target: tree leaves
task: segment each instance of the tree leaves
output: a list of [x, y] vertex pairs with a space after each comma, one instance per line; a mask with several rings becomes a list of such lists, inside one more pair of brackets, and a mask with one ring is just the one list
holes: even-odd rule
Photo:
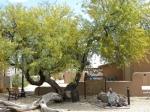
[[122, 65], [127, 64], [134, 61], [138, 61], [143, 58], [148, 51], [149, 47], [149, 38], [145, 30], [140, 25], [143, 16], [142, 11], [140, 4], [136, 0], [132, 1], [126, 0], [106, 0], [108, 1], [102, 0], [96, 0], [92, 1], [88, 2], [87, 1], [86, 8], [87, 10], [89, 15], [92, 19], [93, 20], [92, 24], [96, 24], [92, 26], [96, 28], [96, 30], [94, 33], [96, 36], [97, 34], [100, 39], [98, 41], [99, 48], [100, 48], [99, 52], [103, 59], [107, 62], [117, 63], [118, 65]]
[[[40, 6], [31, 8], [29, 9], [24, 7], [20, 5], [11, 5], [0, 11], [3, 16], [3, 19], [1, 19], [2, 26], [1, 29], [7, 34], [4, 36], [8, 38], [8, 33], [13, 33], [13, 35], [11, 39], [12, 44], [16, 45], [14, 47], [15, 51], [10, 55], [9, 56], [12, 61], [13, 62], [17, 65], [19, 65], [16, 67], [21, 67], [24, 62], [24, 66], [30, 67], [35, 73], [40, 69], [46, 70], [50, 73], [55, 73], [60, 72], [71, 67], [75, 65], [76, 66], [78, 60], [76, 58], [72, 58], [72, 53], [71, 55], [68, 51], [69, 48], [74, 49], [76, 48], [74, 48], [80, 37], [80, 33], [78, 27], [78, 22], [76, 17], [72, 15], [72, 13], [69, 7], [65, 6], [56, 5], [56, 6], [47, 5], [47, 7]], [[10, 27], [14, 24], [12, 23], [15, 23], [15, 27]], [[7, 19], [8, 23], [3, 22]], [[25, 59], [21, 60], [22, 56]], [[16, 58], [11, 58], [11, 57], [15, 57]], [[2, 37], [4, 38], [3, 34]], [[18, 60], [18, 62], [15, 61]], [[22, 61], [24, 60], [25, 62]]]
[[[16, 67], [21, 67], [23, 62], [25, 66], [30, 67], [35, 71], [41, 68], [45, 70], [49, 71], [49, 73], [56, 73], [70, 68], [74, 68], [83, 70], [86, 65], [87, 67], [89, 55], [96, 53], [100, 54], [103, 59], [108, 62], [116, 63], [119, 65], [123, 65], [143, 58], [143, 57], [147, 52], [149, 48], [149, 35], [148, 31], [145, 27], [147, 24], [147, 18], [145, 21], [142, 11], [147, 14], [147, 10], [139, 5], [136, 0], [131, 1], [127, 0], [90, 0], [83, 5], [91, 19], [90, 21], [74, 15], [70, 8], [66, 6], [58, 5], [53, 6], [48, 4], [47, 3], [45, 8], [44, 5], [39, 6], [30, 8], [27, 8], [21, 5], [10, 5], [5, 8], [0, 10], [0, 23], [1, 41], [0, 49], [3, 49], [0, 53], [1, 57], [1, 62], [6, 62], [8, 58], [18, 66]], [[21, 61], [21, 57], [23, 57], [25, 62]], [[6, 41], [7, 45], [4, 44]]]

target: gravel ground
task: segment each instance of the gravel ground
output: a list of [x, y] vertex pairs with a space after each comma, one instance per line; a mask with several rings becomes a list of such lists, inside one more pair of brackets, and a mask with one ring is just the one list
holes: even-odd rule
[[[149, 99], [145, 97], [131, 97], [131, 105], [126, 107], [114, 108], [115, 107], [103, 108], [104, 103], [103, 105], [100, 101], [97, 101], [96, 96], [88, 96], [87, 99], [85, 99], [82, 97], [80, 97], [80, 102], [73, 103], [71, 102], [55, 103], [49, 103], [48, 106], [55, 109], [58, 109], [66, 111], [75, 112], [97, 112], [95, 111], [100, 112], [150, 112], [150, 97]], [[34, 101], [40, 97], [38, 96], [33, 95], [29, 94], [31, 95], [28, 94], [26, 98], [20, 98], [17, 100], [10, 100], [13, 102], [19, 104], [29, 104], [33, 102]], [[0, 100], [7, 100], [8, 96], [7, 94], [0, 94]], [[39, 110], [35, 110], [33, 111], [29, 111], [32, 112], [39, 112]]]

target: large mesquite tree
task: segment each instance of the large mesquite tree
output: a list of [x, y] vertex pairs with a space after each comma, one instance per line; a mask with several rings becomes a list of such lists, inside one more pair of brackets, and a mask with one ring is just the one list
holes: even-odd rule
[[[25, 77], [31, 84], [40, 86], [45, 82], [49, 83], [52, 87], [58, 94], [49, 94], [43, 97], [38, 101], [34, 102], [32, 107], [24, 109], [25, 108], [16, 107], [15, 110], [27, 110], [36, 108], [41, 105], [43, 111], [50, 110], [44, 105], [49, 100], [55, 100], [53, 99], [61, 100], [61, 97], [63, 97], [66, 90], [72, 90], [76, 88], [78, 84], [81, 74], [84, 69], [89, 63], [88, 58], [92, 53], [96, 53], [100, 54], [102, 58], [108, 62], [112, 62], [121, 65], [134, 61], [141, 59], [148, 50], [149, 46], [149, 39], [147, 34], [144, 28], [139, 24], [142, 22], [143, 16], [140, 5], [136, 1], [124, 0], [89, 0], [83, 5], [86, 11], [89, 15], [91, 19], [90, 21], [73, 15], [69, 8], [65, 6], [52, 6], [48, 5], [37, 7], [30, 8], [26, 8], [20, 5], [11, 5], [1, 10], [0, 23], [0, 27], [1, 39], [7, 41], [11, 44], [8, 48], [12, 48], [8, 51], [14, 51], [8, 53], [7, 57], [7, 62], [25, 71]], [[51, 77], [57, 73], [64, 71], [71, 68], [76, 69], [76, 76], [73, 82], [68, 85], [63, 91], [56, 82]], [[37, 75], [39, 77], [36, 79], [32, 77]], [[7, 104], [12, 106], [14, 104]], [[2, 102], [5, 104], [7, 102]]]
[[[35, 7], [30, 9], [24, 7], [20, 5], [15, 6], [11, 5], [1, 11], [1, 17], [2, 33], [1, 31], [2, 38], [10, 40], [15, 46], [14, 48], [15, 50], [10, 57], [9, 63], [23, 70], [25, 74], [26, 79], [28, 80], [30, 84], [39, 86], [46, 82], [50, 84], [55, 91], [63, 96], [65, 92], [59, 86], [51, 77], [57, 73], [64, 71], [68, 69], [76, 69], [77, 72], [74, 81], [67, 86], [65, 90], [75, 89], [77, 87], [81, 74], [85, 67], [88, 63], [88, 55], [91, 48], [92, 42], [91, 40], [87, 40], [84, 35], [85, 29], [79, 26], [80, 18], [73, 15], [69, 8], [65, 6], [52, 6], [48, 5], [39, 7]], [[37, 75], [38, 77], [36, 80], [33, 76]]]
[[[49, 5], [31, 8], [29, 9], [24, 7], [20, 5], [11, 5], [0, 11], [1, 17], [1, 38], [6, 40], [15, 46], [12, 47], [14, 51], [9, 56], [9, 60], [7, 60], [8, 63], [17, 67], [23, 70], [25, 74], [24, 74], [27, 80], [30, 84], [39, 86], [46, 82], [52, 86], [52, 88], [59, 94], [49, 94], [44, 96], [30, 107], [16, 107], [13, 104], [1, 101], [0, 102], [9, 106], [14, 106], [13, 109], [20, 111], [21, 110], [28, 110], [36, 108], [41, 105], [42, 111], [52, 111], [44, 105], [49, 100], [61, 100], [64, 96], [65, 90], [75, 89], [77, 86], [82, 72], [85, 66], [88, 64], [88, 60], [87, 60], [89, 48], [87, 47], [86, 40], [82, 33], [81, 29], [79, 25], [79, 18], [73, 15], [69, 8], [65, 6], [51, 6]], [[51, 77], [57, 73], [64, 71], [68, 69], [72, 69], [76, 69], [77, 73], [74, 81], [71, 83], [63, 90], [60, 87]], [[37, 80], [32, 76], [38, 76]]]

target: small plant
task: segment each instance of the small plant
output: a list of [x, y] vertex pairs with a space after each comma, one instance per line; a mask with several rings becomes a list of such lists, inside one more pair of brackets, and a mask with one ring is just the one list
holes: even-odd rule
[[[22, 83], [22, 79], [21, 75], [17, 74], [16, 73], [13, 77], [12, 82], [12, 86], [15, 87], [21, 87]], [[24, 81], [24, 86], [27, 86], [28, 84], [28, 83], [25, 79]]]
[[15, 87], [19, 87], [21, 82], [20, 83], [21, 79], [21, 76], [20, 78], [19, 74], [17, 74], [13, 76], [12, 82], [12, 86]]

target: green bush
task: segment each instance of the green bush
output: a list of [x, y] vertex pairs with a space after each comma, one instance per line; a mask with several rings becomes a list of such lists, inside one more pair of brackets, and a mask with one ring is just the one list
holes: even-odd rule
[[[17, 74], [16, 73], [13, 77], [12, 82], [12, 86], [15, 87], [21, 87], [22, 85], [22, 79], [21, 75]], [[28, 84], [29, 83], [25, 80], [27, 79], [24, 79], [24, 86], [25, 88]]]

